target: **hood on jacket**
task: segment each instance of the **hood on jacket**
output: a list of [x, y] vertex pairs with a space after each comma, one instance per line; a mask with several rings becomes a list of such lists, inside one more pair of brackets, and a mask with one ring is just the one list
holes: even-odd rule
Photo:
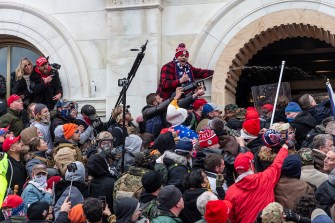
[[78, 161], [74, 161], [76, 162], [72, 162], [77, 165], [77, 170], [74, 171], [76, 172], [70, 172], [67, 170], [65, 174], [65, 180], [67, 181], [71, 181], [71, 180], [83, 183], [85, 182], [85, 169], [84, 164]]
[[312, 115], [309, 112], [303, 111], [299, 113], [295, 118], [292, 123], [297, 123], [314, 128], [317, 124], [315, 120]]
[[106, 162], [104, 158], [97, 154], [93, 154], [88, 160], [87, 164], [88, 174], [94, 177], [98, 177], [103, 176], [109, 174], [108, 164]]
[[186, 157], [182, 156], [170, 151], [165, 151], [164, 156], [163, 161], [166, 166], [169, 166], [173, 164], [181, 164], [186, 166], [187, 165], [187, 161]]
[[[248, 174], [236, 183], [236, 186], [242, 189], [247, 190], [253, 190], [258, 187], [258, 186], [260, 182], [260, 177], [259, 179], [258, 174]], [[250, 172], [248, 172], [243, 173], [246, 174]]]
[[142, 139], [137, 135], [132, 134], [127, 137], [126, 136], [125, 143], [125, 150], [132, 155], [135, 156], [140, 152], [142, 144]]
[[126, 223], [131, 222], [130, 219], [138, 207], [139, 209], [139, 203], [136, 198], [124, 197], [124, 198], [120, 198], [115, 200], [114, 203], [114, 211], [117, 221], [116, 219], [116, 223]]

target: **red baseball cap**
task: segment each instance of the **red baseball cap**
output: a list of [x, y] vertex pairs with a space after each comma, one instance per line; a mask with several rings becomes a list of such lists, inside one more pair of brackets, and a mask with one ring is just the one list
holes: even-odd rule
[[235, 159], [234, 163], [234, 167], [236, 171], [236, 172], [241, 173], [247, 172], [249, 169], [254, 157], [252, 153], [251, 152], [247, 152], [245, 153], [240, 153]]
[[265, 104], [260, 108], [263, 110], [267, 110], [269, 112], [273, 111], [274, 107], [272, 104]]
[[7, 207], [12, 208], [16, 208], [22, 204], [23, 203], [23, 199], [20, 196], [16, 195], [11, 195], [11, 194], [7, 196], [4, 200], [2, 204], [2, 208]]
[[36, 64], [38, 67], [42, 65], [43, 65], [43, 64], [48, 62], [46, 58], [42, 56], [37, 59], [36, 60]]
[[205, 99], [201, 98], [197, 99], [196, 99], [193, 104], [194, 109], [196, 109], [200, 108], [200, 107], [205, 105], [206, 103], [207, 105], [207, 101]]
[[19, 96], [15, 94], [11, 95], [7, 100], [7, 104], [9, 108], [11, 104], [15, 101], [21, 99], [20, 96]]
[[10, 147], [18, 141], [19, 141], [21, 137], [20, 135], [16, 137], [9, 137], [4, 140], [2, 147], [3, 151], [6, 152], [10, 149]]

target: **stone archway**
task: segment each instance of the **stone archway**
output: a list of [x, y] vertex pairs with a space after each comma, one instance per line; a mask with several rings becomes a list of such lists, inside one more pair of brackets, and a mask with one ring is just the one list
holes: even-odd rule
[[335, 47], [335, 17], [313, 10], [291, 9], [293, 10], [284, 10], [268, 14], [257, 19], [239, 31], [227, 44], [224, 48], [219, 58], [215, 67], [215, 73], [220, 74], [214, 76], [212, 83], [212, 101], [219, 104], [235, 103], [235, 91], [241, 70], [235, 68], [243, 66], [260, 50], [264, 47], [276, 41], [288, 38], [299, 37], [310, 37], [324, 41]]
[[50, 57], [50, 61], [53, 62], [59, 63], [63, 66], [60, 71], [60, 77], [63, 85], [64, 97], [68, 99], [79, 99], [83, 97], [89, 97], [89, 76], [84, 59], [75, 41], [69, 32], [55, 19], [51, 16], [35, 8], [26, 5], [8, 2], [4, 2], [0, 4], [0, 34], [5, 34], [19, 37], [27, 41], [36, 47], [45, 55]]

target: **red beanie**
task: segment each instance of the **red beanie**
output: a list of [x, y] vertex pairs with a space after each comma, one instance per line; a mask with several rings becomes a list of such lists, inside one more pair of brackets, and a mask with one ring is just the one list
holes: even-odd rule
[[228, 219], [230, 211], [231, 211], [232, 205], [229, 201], [225, 200], [211, 200], [213, 201], [208, 201], [207, 205], [206, 203], [205, 219], [207, 223], [226, 223]]
[[251, 110], [247, 111], [247, 112], [245, 116], [245, 120], [253, 119], [257, 119], [259, 118], [259, 114], [258, 114], [257, 110]]
[[252, 153], [250, 152], [246, 152], [248, 153], [240, 153], [235, 159], [234, 163], [234, 167], [236, 171], [236, 172], [241, 173], [247, 172], [249, 169], [251, 164], [254, 157]]
[[198, 133], [200, 146], [202, 148], [206, 148], [216, 144], [218, 144], [218, 138], [213, 130], [209, 129], [205, 129], [207, 130], [203, 130]]
[[178, 56], [185, 55], [188, 57], [189, 57], [189, 53], [187, 49], [186, 48], [185, 44], [184, 43], [180, 43], [176, 49], [175, 57], [177, 58]]
[[256, 111], [256, 108], [254, 107], [247, 107], [246, 109], [247, 113], [249, 111]]
[[197, 99], [196, 99], [193, 104], [194, 109], [196, 109], [200, 108], [200, 107], [205, 105], [206, 103], [207, 105], [207, 101], [205, 99], [201, 98]]
[[251, 119], [244, 121], [242, 126], [245, 131], [250, 134], [254, 136], [258, 136], [258, 135], [260, 131], [260, 119], [256, 118], [258, 119]]
[[58, 182], [62, 180], [63, 179], [59, 176], [52, 176], [54, 177], [50, 177], [47, 181], [47, 188], [53, 189], [53, 184], [57, 184]]

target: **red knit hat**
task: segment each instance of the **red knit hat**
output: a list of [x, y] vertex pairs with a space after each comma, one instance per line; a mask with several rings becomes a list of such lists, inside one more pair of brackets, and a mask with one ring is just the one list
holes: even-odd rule
[[18, 137], [9, 137], [4, 140], [2, 147], [3, 151], [6, 152], [10, 149], [10, 147], [18, 141], [20, 140], [21, 136], [16, 136]]
[[205, 129], [207, 130], [203, 130], [198, 133], [199, 141], [201, 149], [202, 148], [206, 148], [216, 144], [218, 144], [218, 138], [213, 130], [209, 129]]
[[258, 135], [260, 131], [260, 119], [256, 118], [258, 119], [251, 119], [244, 121], [242, 126], [245, 131], [250, 134], [254, 136], [258, 136]]
[[259, 114], [258, 114], [257, 110], [251, 110], [247, 111], [247, 112], [245, 116], [245, 120], [253, 119], [257, 119], [259, 118]]
[[189, 57], [189, 53], [187, 49], [186, 50], [186, 45], [184, 43], [180, 43], [176, 49], [175, 57], [177, 58], [177, 57], [182, 55], [186, 55], [186, 57]]
[[274, 108], [275, 107], [271, 104], [265, 104], [260, 108], [263, 110], [267, 110], [268, 112], [272, 112]]
[[256, 108], [254, 107], [247, 107], [246, 109], [247, 113], [249, 111], [256, 111]]
[[11, 208], [15, 208], [17, 207], [23, 203], [23, 200], [20, 196], [16, 195], [8, 195], [4, 200], [2, 204], [2, 207], [1, 208], [7, 207]]
[[50, 177], [47, 181], [47, 188], [53, 189], [53, 184], [57, 184], [58, 182], [62, 180], [63, 179], [59, 176], [52, 176], [54, 177]]
[[206, 203], [205, 219], [207, 223], [226, 223], [228, 219], [230, 211], [231, 211], [232, 205], [229, 201], [225, 200], [211, 200], [213, 201], [208, 201], [207, 205]]
[[206, 103], [207, 105], [207, 101], [205, 99], [201, 98], [197, 99], [196, 99], [193, 104], [194, 109], [196, 109], [200, 108], [200, 107], [205, 105]]
[[11, 104], [15, 101], [21, 99], [20, 96], [19, 96], [15, 94], [11, 95], [7, 100], [7, 104], [9, 108]]
[[251, 164], [254, 157], [252, 153], [250, 152], [246, 152], [248, 153], [241, 153], [235, 158], [234, 165], [235, 170], [239, 173], [243, 173], [249, 170]]

